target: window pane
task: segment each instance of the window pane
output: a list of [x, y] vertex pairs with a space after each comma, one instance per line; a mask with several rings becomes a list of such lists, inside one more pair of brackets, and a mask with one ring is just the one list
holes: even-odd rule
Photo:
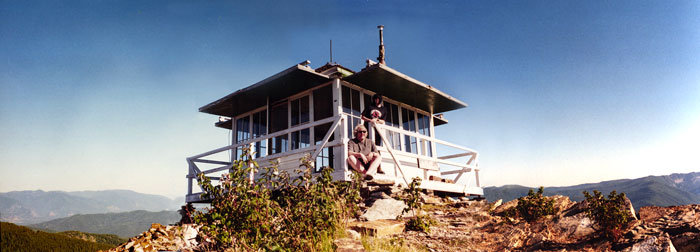
[[299, 148], [304, 148], [309, 146], [310, 144], [310, 129], [306, 128], [308, 129], [303, 129], [300, 131], [299, 144]]
[[400, 124], [399, 117], [398, 106], [393, 104], [391, 104], [392, 121], [392, 126], [398, 128]]
[[342, 95], [342, 102], [343, 112], [346, 113], [350, 114], [351, 112], [351, 91], [349, 87], [343, 86], [341, 87]]
[[360, 92], [356, 90], [353, 89], [352, 92], [352, 98], [351, 96], [352, 102], [352, 114], [356, 116], [360, 116], [361, 111], [360, 108]]
[[313, 91], [314, 115], [314, 120], [319, 120], [327, 118], [333, 116], [333, 104], [332, 89], [330, 84], [324, 87], [317, 89]]
[[371, 104], [371, 96], [368, 94], [363, 94], [364, 104], [364, 108], [366, 108], [370, 106]]
[[308, 129], [301, 129], [303, 130], [292, 132], [291, 135], [292, 139], [291, 140], [291, 144], [292, 149], [296, 149], [308, 147], [310, 144], [310, 130]]
[[[332, 123], [327, 123], [315, 127], [314, 130], [314, 142], [316, 145], [322, 143], [323, 139], [328, 131], [329, 131], [331, 126], [332, 126]], [[334, 136], [332, 133], [329, 139], [329, 142], [334, 140]]]
[[282, 130], [287, 129], [288, 125], [287, 102], [282, 103], [274, 106], [270, 109], [270, 133], [276, 132]]
[[236, 120], [236, 143], [239, 143], [244, 141], [250, 138], [250, 118], [249, 116], [245, 116]]
[[324, 149], [320, 152], [315, 161], [315, 167], [314, 172], [320, 172], [323, 167], [329, 167], [333, 168], [333, 153], [332, 148], [328, 147], [329, 148], [322, 148]]
[[255, 143], [255, 153], [256, 151], [255, 157], [258, 158], [263, 157], [267, 155], [267, 141], [260, 141]]
[[432, 143], [431, 141], [427, 141], [427, 147], [426, 145], [427, 152], [427, 156], [432, 157], [433, 157], [432, 148]]
[[299, 108], [299, 99], [295, 100], [293, 100], [290, 102], [291, 110], [291, 125], [296, 125], [300, 123], [300, 119], [299, 114], [300, 113]]
[[255, 138], [266, 134], [267, 130], [267, 112], [268, 111], [264, 110], [253, 114], [253, 138]]
[[280, 136], [269, 139], [270, 143], [269, 145], [270, 147], [269, 154], [274, 154], [284, 152], [288, 149], [287, 148], [288, 140], [287, 135], [283, 135], [281, 136]]
[[296, 131], [291, 133], [291, 148], [292, 150], [300, 148], [299, 147], [299, 131]]
[[299, 111], [300, 109], [300, 113], [299, 117], [300, 123], [308, 122], [310, 118], [309, 117], [309, 99], [308, 95], [303, 97], [299, 99], [300, 106]]
[[418, 132], [423, 135], [430, 136], [430, 124], [429, 117], [425, 115], [419, 113], [418, 116], [418, 122], [419, 128]]

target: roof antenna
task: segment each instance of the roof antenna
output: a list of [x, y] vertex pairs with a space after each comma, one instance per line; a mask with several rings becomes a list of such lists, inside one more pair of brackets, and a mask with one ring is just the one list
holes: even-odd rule
[[381, 65], [386, 65], [385, 58], [385, 50], [383, 42], [383, 30], [384, 26], [382, 25], [380, 25], [376, 28], [379, 28], [380, 45], [379, 46], [379, 56], [377, 59]]
[[332, 38], [330, 41], [330, 62], [328, 63], [333, 63], [333, 59], [332, 48]]

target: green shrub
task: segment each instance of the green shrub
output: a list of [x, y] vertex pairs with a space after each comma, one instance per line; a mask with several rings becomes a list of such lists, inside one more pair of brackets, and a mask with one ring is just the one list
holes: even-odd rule
[[419, 188], [421, 181], [420, 177], [415, 177], [409, 185], [407, 189], [405, 189], [401, 198], [407, 206], [402, 212], [405, 213], [412, 211], [414, 217], [408, 220], [405, 227], [406, 230], [421, 231], [426, 233], [430, 231], [430, 226], [435, 225], [436, 221], [429, 216], [422, 214], [422, 209], [423, 205], [421, 201], [421, 189]]
[[617, 194], [615, 190], [614, 190], [609, 194], [607, 200], [600, 191], [594, 190], [594, 195], [590, 195], [587, 191], [583, 192], [587, 204], [586, 213], [588, 217], [595, 221], [605, 237], [610, 239], [617, 240], [621, 238], [623, 233], [623, 228], [632, 218], [631, 213], [625, 209], [625, 201], [626, 197], [625, 193]]
[[554, 206], [554, 199], [548, 199], [543, 196], [543, 187], [540, 187], [536, 194], [531, 188], [529, 191], [527, 196], [519, 198], [517, 206], [505, 210], [504, 215], [509, 218], [521, 218], [528, 222], [532, 222], [548, 215], [553, 215], [558, 212], [558, 208]]
[[354, 214], [360, 198], [358, 180], [349, 183], [345, 182], [333, 181], [331, 175], [332, 169], [326, 167], [315, 179], [312, 175], [313, 166], [307, 155], [297, 171], [301, 176], [293, 179], [285, 172], [279, 172], [276, 163], [262, 169], [261, 177], [254, 181], [250, 180], [250, 172], [261, 169], [246, 149], [240, 159], [234, 162], [230, 173], [222, 176], [219, 185], [213, 186], [206, 176], [199, 174], [200, 184], [204, 191], [203, 196], [212, 199], [211, 206], [205, 211], [199, 211], [194, 214], [195, 223], [203, 225], [200, 232], [204, 248], [220, 251], [229, 248], [236, 250], [258, 250], [273, 251], [277, 250], [298, 251], [322, 251], [332, 247], [332, 241], [347, 219]]

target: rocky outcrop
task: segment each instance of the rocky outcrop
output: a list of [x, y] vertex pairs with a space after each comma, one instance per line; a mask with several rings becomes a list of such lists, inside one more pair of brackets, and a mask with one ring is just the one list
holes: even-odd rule
[[[630, 252], [653, 251], [663, 251], [696, 252], [700, 250], [700, 205], [694, 205], [667, 207], [643, 207], [638, 211], [639, 219], [632, 220], [625, 229], [623, 236], [619, 241], [610, 241], [600, 236], [599, 227], [585, 214], [586, 202], [575, 202], [564, 196], [549, 196], [554, 202], [559, 211], [555, 215], [551, 215], [531, 223], [515, 219], [506, 220], [502, 213], [508, 208], [517, 205], [517, 200], [504, 203], [493, 204], [486, 201], [463, 198], [438, 197], [430, 194], [422, 195], [422, 202], [426, 205], [425, 212], [438, 222], [427, 232], [404, 231], [404, 222], [395, 220], [395, 216], [405, 208], [402, 201], [394, 199], [401, 190], [389, 185], [371, 185], [364, 188], [362, 193], [365, 199], [363, 206], [364, 218], [350, 222], [346, 236], [335, 241], [336, 251], [365, 251], [361, 241], [361, 234], [396, 241], [430, 251], [623, 251]], [[194, 225], [166, 226], [154, 224], [151, 229], [110, 251], [200, 251], [195, 240], [197, 229]], [[370, 215], [386, 214], [382, 217], [368, 222]], [[627, 208], [632, 212], [634, 208], [628, 203]], [[382, 209], [377, 207], [383, 205]]]
[[191, 252], [196, 250], [198, 244], [196, 239], [199, 229], [198, 227], [192, 224], [185, 224], [178, 226], [164, 226], [155, 222], [148, 231], [142, 233], [141, 235], [131, 238], [125, 243], [115, 248], [109, 250], [109, 252], [123, 252], [127, 251], [132, 252], [145, 252], [168, 251], [174, 251]]

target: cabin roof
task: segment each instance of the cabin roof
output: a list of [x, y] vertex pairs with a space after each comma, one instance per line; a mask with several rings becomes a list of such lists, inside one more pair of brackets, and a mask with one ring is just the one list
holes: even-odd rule
[[245, 88], [239, 90], [200, 108], [198, 111], [216, 115], [232, 117], [266, 105], [268, 95], [271, 102], [279, 100], [329, 81], [329, 77], [318, 73], [309, 67], [297, 64], [283, 71]]
[[414, 79], [387, 66], [382, 64], [375, 64], [365, 68], [359, 72], [344, 78], [344, 80], [364, 88], [381, 94], [386, 97], [432, 113], [440, 113], [461, 108], [467, 107], [467, 104], [438, 90], [431, 86]]
[[[320, 69], [324, 68], [339, 67], [350, 72], [353, 71], [336, 64], [328, 64], [315, 70], [307, 66], [297, 64], [259, 82], [230, 94], [200, 108], [198, 111], [221, 116], [234, 117], [238, 115], [266, 105], [268, 96], [271, 102], [277, 101], [330, 81], [332, 77], [316, 72]], [[342, 78], [343, 80], [380, 94], [391, 99], [420, 109], [428, 112], [439, 113], [466, 107], [467, 104], [442, 92], [431, 86], [423, 83], [382, 64], [375, 64], [365, 68], [361, 71]]]

